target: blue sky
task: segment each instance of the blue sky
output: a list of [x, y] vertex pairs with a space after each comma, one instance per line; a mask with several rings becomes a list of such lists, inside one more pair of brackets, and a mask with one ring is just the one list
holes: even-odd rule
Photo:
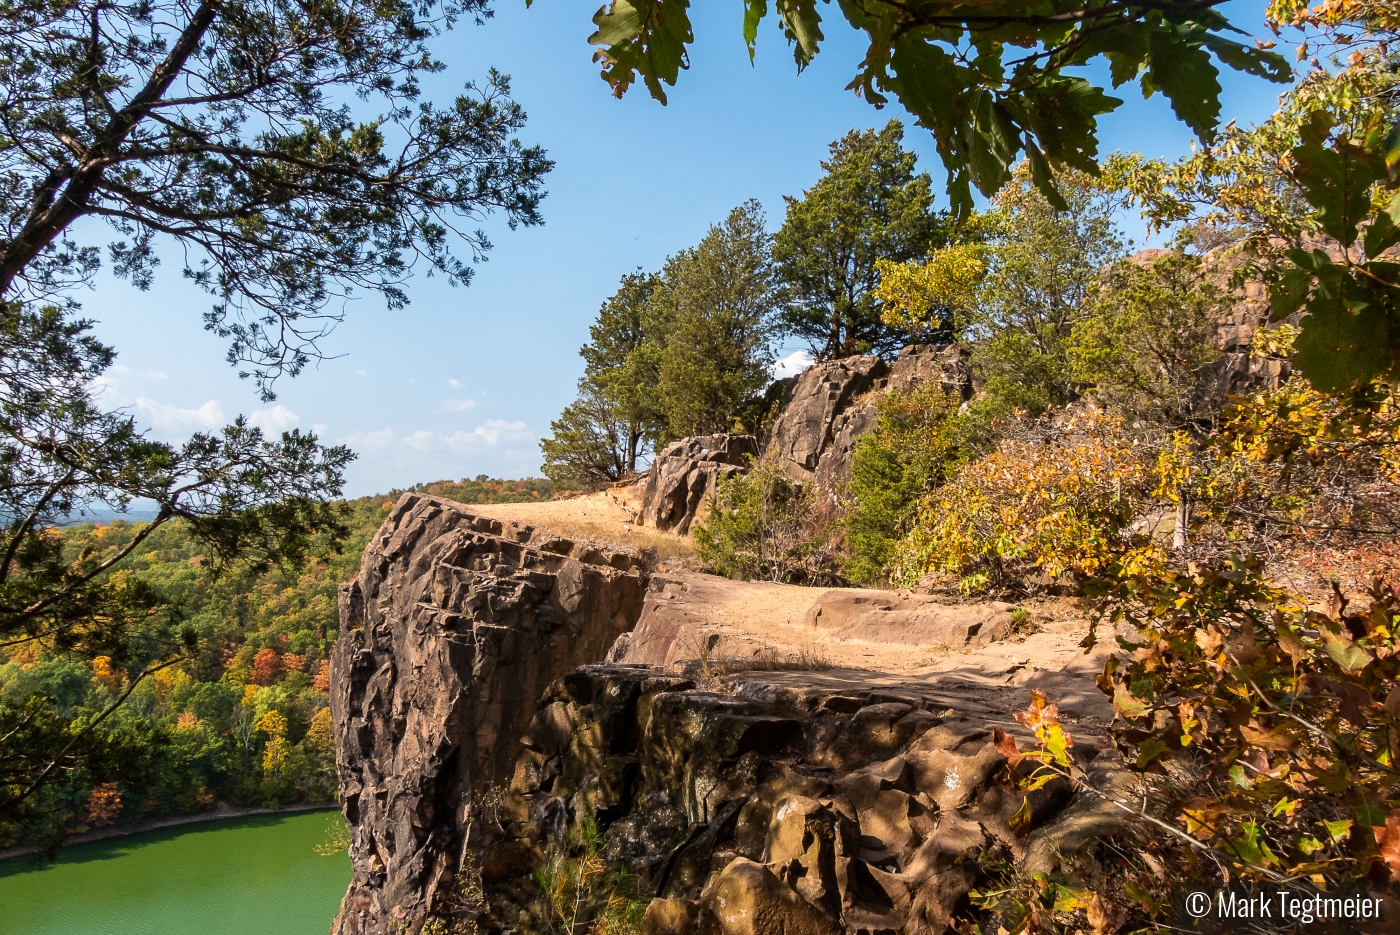
[[[279, 400], [265, 405], [223, 360], [224, 343], [201, 329], [208, 297], [181, 279], [173, 252], [146, 294], [104, 275], [78, 300], [120, 357], [107, 378], [106, 400], [127, 407], [152, 436], [173, 441], [245, 413], [270, 431], [297, 426], [352, 446], [361, 456], [349, 472], [347, 494], [359, 496], [424, 481], [479, 475], [515, 477], [539, 473], [538, 438], [573, 396], [588, 326], [621, 275], [639, 266], [656, 269], [667, 255], [694, 243], [732, 207], [751, 197], [762, 201], [774, 227], [781, 222], [784, 195], [798, 195], [815, 181], [828, 143], [853, 128], [881, 126], [893, 116], [906, 120], [906, 141], [940, 186], [944, 177], [931, 140], [895, 104], [879, 112], [843, 90], [863, 52], [857, 36], [825, 5], [828, 39], [816, 63], [799, 77], [776, 26], [765, 22], [752, 68], [740, 34], [739, 2], [697, 3], [692, 61], [664, 108], [637, 88], [618, 101], [601, 81], [586, 43], [596, 2], [504, 0], [485, 26], [460, 25], [434, 46], [449, 68], [426, 84], [427, 97], [442, 101], [492, 66], [512, 76], [512, 92], [530, 116], [521, 141], [544, 146], [557, 165], [547, 180], [543, 227], [515, 230], [487, 222], [495, 248], [469, 288], [451, 288], [440, 278], [414, 277], [407, 309], [390, 312], [376, 296], [362, 296], [345, 307], [345, 320], [323, 345], [335, 357], [278, 386]], [[1147, 101], [1125, 86], [1126, 105], [1101, 123], [1102, 153], [1120, 149], [1173, 158], [1188, 151], [1191, 137], [1160, 96]], [[1274, 110], [1280, 86], [1226, 72], [1225, 118], [1254, 123]], [[1264, 36], [1261, 0], [1234, 0], [1226, 9], [1235, 24]]]

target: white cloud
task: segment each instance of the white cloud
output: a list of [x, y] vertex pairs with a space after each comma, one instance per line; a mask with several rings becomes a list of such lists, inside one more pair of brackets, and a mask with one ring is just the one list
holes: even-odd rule
[[143, 377], [163, 380], [168, 379], [168, 373], [159, 371], [148, 370], [142, 371], [137, 375]]
[[319, 438], [323, 438], [328, 427], [326, 423], [314, 423], [312, 427], [312, 433]]
[[439, 434], [420, 429], [403, 439], [403, 444], [412, 449], [423, 452], [428, 452], [440, 447], [439, 443], [441, 438]]
[[368, 432], [358, 431], [340, 441], [357, 451], [372, 451], [386, 449], [394, 443], [398, 437], [392, 428], [386, 428], [381, 430]]
[[458, 431], [446, 440], [449, 446], [454, 450], [482, 443], [492, 446], [498, 445], [501, 441], [512, 442], [523, 441], [534, 438], [523, 421], [510, 422], [503, 420], [488, 420], [485, 424], [478, 426], [469, 433]]
[[449, 386], [454, 389], [459, 389], [463, 386], [458, 380], [454, 379], [449, 379], [447, 382]]
[[367, 372], [365, 370], [361, 369], [356, 371], [356, 375], [363, 376], [365, 376]]
[[298, 425], [300, 417], [284, 405], [279, 404], [269, 409], [259, 410], [250, 414], [248, 420], [251, 425], [261, 428], [264, 432], [270, 435], [277, 435]]
[[440, 412], [462, 412], [476, 407], [476, 400], [468, 398], [450, 398], [442, 402], [436, 407], [435, 411]]
[[814, 359], [806, 349], [800, 349], [774, 362], [770, 367], [770, 371], [775, 379], [781, 379], [799, 374], [814, 362]]
[[220, 403], [212, 398], [197, 408], [182, 408], [172, 404], [161, 403], [145, 397], [137, 397], [136, 402], [137, 407], [156, 430], [185, 432], [197, 429], [215, 429], [225, 424], [225, 419]]
[[118, 392], [118, 381], [108, 375], [101, 375], [91, 380], [88, 385], [90, 391], [96, 398], [101, 399], [109, 394], [113, 394]]

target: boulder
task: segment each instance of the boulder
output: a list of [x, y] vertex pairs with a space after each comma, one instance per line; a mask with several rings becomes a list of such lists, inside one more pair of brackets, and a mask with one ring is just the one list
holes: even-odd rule
[[684, 438], [673, 442], [660, 452], [653, 461], [641, 499], [640, 515], [642, 524], [660, 530], [686, 534], [703, 516], [708, 499], [715, 491], [718, 479], [742, 471], [759, 452], [754, 436], [721, 434]]
[[806, 623], [820, 639], [849, 640], [914, 646], [941, 645], [957, 649], [977, 647], [1004, 638], [1010, 630], [1010, 618], [1017, 605], [991, 600], [972, 604], [949, 604], [933, 596], [891, 591], [838, 589], [822, 593], [806, 612]]
[[934, 379], [961, 401], [972, 396], [971, 370], [962, 351], [955, 346], [911, 345], [903, 349], [896, 360], [888, 364], [877, 357], [844, 358], [813, 365], [798, 376], [789, 401], [775, 423], [764, 455], [775, 458], [787, 474], [800, 482], [811, 482], [829, 494], [836, 495], [850, 478], [850, 462], [855, 439], [875, 426], [878, 400], [892, 389], [907, 390]]
[[776, 457], [786, 470], [798, 479], [807, 480], [814, 474], [833, 437], [833, 427], [838, 417], [850, 409], [855, 400], [874, 387], [877, 381], [888, 374], [889, 368], [880, 358], [871, 356], [838, 359], [812, 365], [799, 375], [790, 400], [775, 423], [767, 448], [769, 456]]
[[[545, 751], [578, 741], [573, 725], [557, 707], [534, 715], [542, 690], [580, 663], [601, 658], [610, 642], [636, 624], [645, 584], [638, 557], [536, 534], [532, 528], [479, 517], [455, 502], [411, 493], [402, 496], [366, 548], [359, 575], [340, 590], [340, 636], [331, 658], [331, 699], [342, 810], [351, 829], [353, 879], [331, 931], [337, 935], [383, 935], [418, 932], [458, 873], [468, 830], [484, 793], [513, 779], [525, 736]], [[508, 878], [530, 870], [529, 848], [502, 847], [483, 864], [483, 876]]]
[[720, 874], [701, 905], [712, 916], [723, 935], [839, 935], [843, 931], [836, 921], [813, 907], [763, 865], [737, 856]]

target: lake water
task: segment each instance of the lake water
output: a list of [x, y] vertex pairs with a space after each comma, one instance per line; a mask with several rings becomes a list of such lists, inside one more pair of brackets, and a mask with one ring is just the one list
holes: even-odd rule
[[138, 835], [64, 848], [57, 862], [41, 868], [24, 859], [0, 862], [0, 935], [326, 935], [351, 876], [349, 858], [343, 851], [324, 857], [314, 849], [328, 840], [330, 823], [341, 821], [337, 811], [285, 814], [186, 825]]

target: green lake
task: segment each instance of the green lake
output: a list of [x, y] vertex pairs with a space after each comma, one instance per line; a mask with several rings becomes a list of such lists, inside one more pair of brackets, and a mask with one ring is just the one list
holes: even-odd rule
[[314, 850], [329, 839], [332, 823], [341, 821], [338, 812], [322, 811], [287, 815], [269, 815], [180, 826], [138, 835], [64, 848], [57, 862], [41, 868], [25, 858], [0, 862], [0, 935], [326, 935], [351, 876], [348, 855], [321, 856]]

